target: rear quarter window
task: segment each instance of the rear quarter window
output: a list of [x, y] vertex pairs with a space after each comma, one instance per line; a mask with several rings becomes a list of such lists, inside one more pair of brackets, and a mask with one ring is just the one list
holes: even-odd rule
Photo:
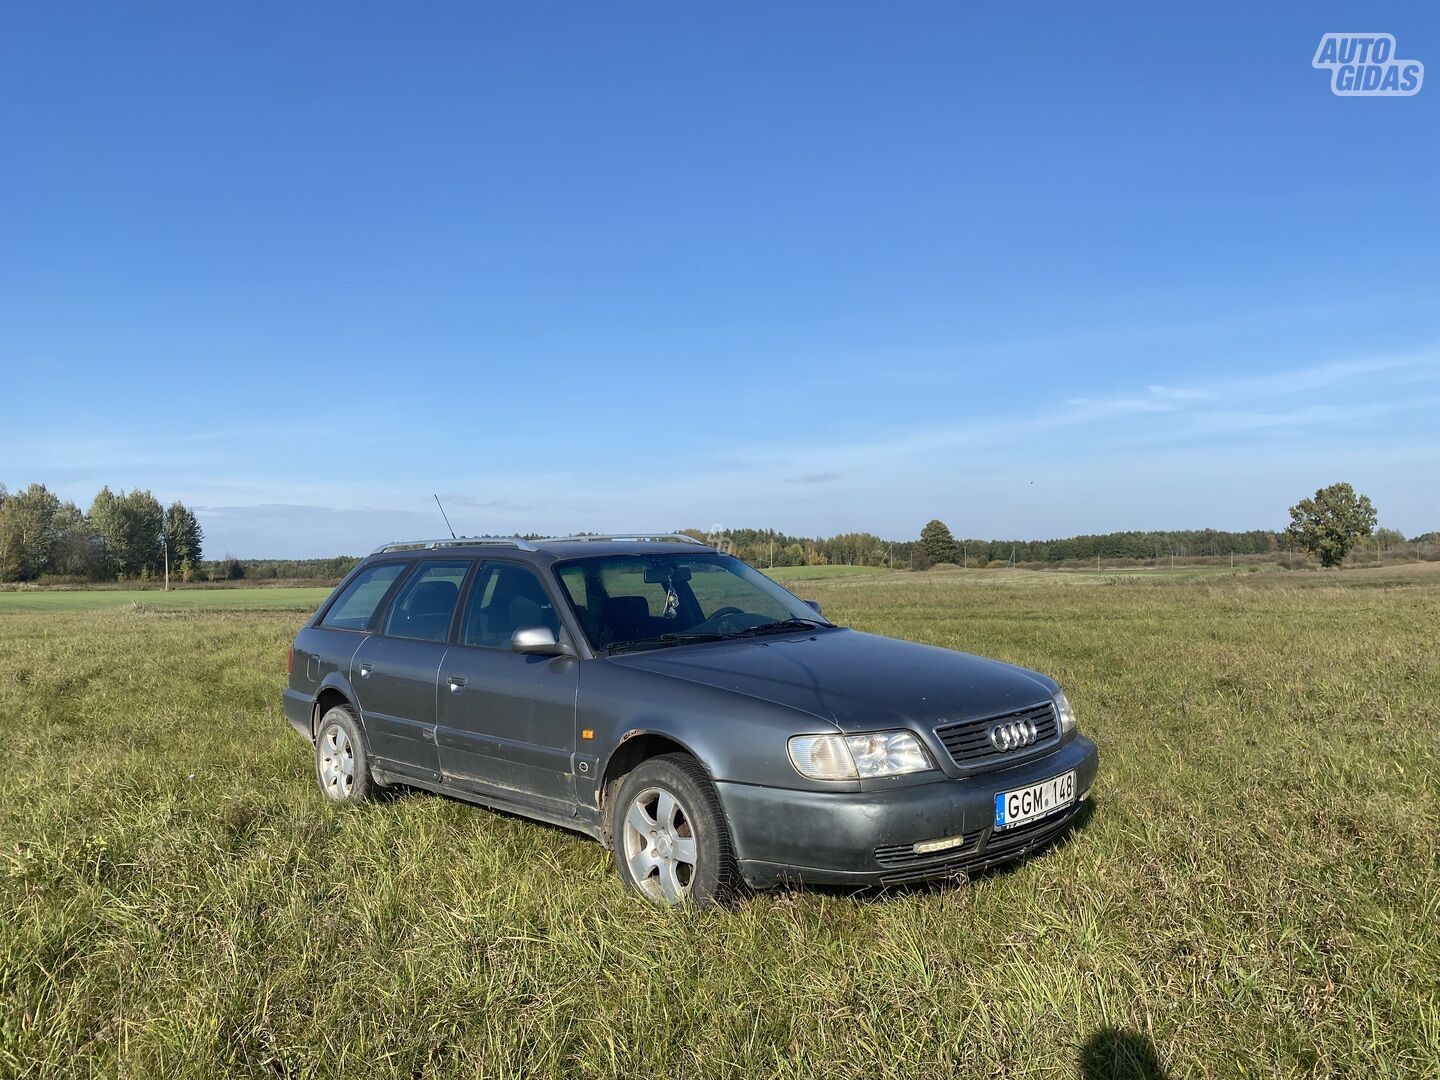
[[324, 616], [319, 625], [326, 628], [353, 630], [364, 630], [391, 587], [407, 568], [405, 563], [386, 563], [362, 571], [349, 583]]

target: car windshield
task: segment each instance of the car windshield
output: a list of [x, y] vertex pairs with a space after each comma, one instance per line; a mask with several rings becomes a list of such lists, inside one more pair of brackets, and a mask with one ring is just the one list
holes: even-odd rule
[[635, 555], [586, 558], [557, 564], [557, 574], [592, 645], [599, 651], [613, 652], [833, 626], [813, 609], [761, 573], [734, 557], [715, 552], [678, 555]]

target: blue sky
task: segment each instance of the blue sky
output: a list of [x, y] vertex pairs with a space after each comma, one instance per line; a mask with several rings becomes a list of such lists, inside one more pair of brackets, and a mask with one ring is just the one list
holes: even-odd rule
[[[1280, 527], [1295, 498], [1340, 478], [1371, 494], [1385, 523], [1411, 534], [1440, 525], [1440, 14], [1432, 5], [1097, 5], [843, 4], [684, 8], [649, 5], [148, 5], [139, 10], [39, 4], [10, 9], [0, 41], [0, 480], [13, 488], [37, 480], [86, 506], [98, 486], [145, 487], [199, 507], [211, 554], [320, 555], [441, 531], [431, 491], [466, 533], [767, 525], [805, 534], [864, 529], [903, 538], [937, 515], [963, 535], [1045, 537], [1125, 528]], [[1358, 25], [1396, 35], [1399, 55], [1428, 63], [1433, 82], [1412, 99], [1336, 98], [1310, 61], [1321, 34]]]

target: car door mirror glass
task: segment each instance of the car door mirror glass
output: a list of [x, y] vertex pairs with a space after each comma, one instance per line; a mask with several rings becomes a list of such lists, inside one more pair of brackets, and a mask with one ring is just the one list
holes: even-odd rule
[[804, 603], [812, 609], [818, 615], [823, 615], [820, 603], [815, 600], [805, 600]]

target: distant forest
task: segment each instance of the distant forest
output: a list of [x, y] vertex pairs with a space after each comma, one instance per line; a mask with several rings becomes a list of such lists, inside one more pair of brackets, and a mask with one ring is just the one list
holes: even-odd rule
[[995, 563], [1062, 563], [1066, 561], [1104, 559], [1153, 560], [1181, 557], [1272, 554], [1283, 550], [1283, 534], [1262, 530], [1239, 532], [1196, 530], [1114, 533], [1045, 540], [954, 539], [954, 552], [944, 560], [925, 557], [919, 540], [890, 541], [869, 533], [847, 533], [825, 538], [800, 537], [764, 529], [731, 529], [718, 536], [687, 528], [687, 534], [721, 543], [728, 539], [730, 552], [750, 563], [761, 567], [807, 565], [860, 565], [919, 568], [941, 560], [980, 568]]
[[[1110, 533], [1049, 540], [956, 540], [953, 561], [973, 568], [1002, 565], [1046, 566], [1103, 561], [1157, 562], [1235, 556], [1279, 556], [1286, 551], [1285, 533], [1263, 530], [1232, 532], [1209, 529]], [[766, 529], [731, 529], [718, 534], [696, 529], [682, 529], [683, 533], [714, 544], [759, 568], [813, 565], [862, 565], [911, 569], [932, 564], [920, 551], [919, 540], [890, 541], [869, 533], [848, 533], [830, 537], [803, 537]], [[226, 559], [207, 565], [213, 578], [236, 580], [339, 580], [360, 560], [356, 556], [321, 559]], [[1396, 530], [1381, 529], [1360, 544], [1360, 551], [1380, 553], [1411, 545], [1440, 546], [1440, 533], [1430, 533], [1408, 540]]]
[[[360, 561], [357, 556], [303, 559], [202, 558], [203, 533], [194, 512], [177, 501], [166, 508], [147, 490], [113, 493], [102, 487], [87, 511], [61, 500], [42, 483], [11, 493], [0, 483], [0, 583], [78, 584], [103, 580], [146, 581], [168, 576], [183, 582], [285, 581], [318, 584], [338, 581]], [[1248, 561], [1281, 561], [1296, 567], [1290, 533], [1267, 530], [1232, 532], [1211, 529], [1113, 532], [1044, 540], [957, 538], [945, 523], [933, 519], [916, 539], [889, 540], [865, 531], [825, 537], [798, 536], [770, 529], [681, 530], [761, 568], [825, 565], [853, 565], [923, 570], [936, 565], [1050, 567], [1124, 561], [1140, 564], [1244, 558]], [[1440, 533], [1432, 532], [1409, 539], [1393, 529], [1381, 528], [1360, 539], [1351, 553], [1362, 561], [1388, 558], [1440, 559]]]

